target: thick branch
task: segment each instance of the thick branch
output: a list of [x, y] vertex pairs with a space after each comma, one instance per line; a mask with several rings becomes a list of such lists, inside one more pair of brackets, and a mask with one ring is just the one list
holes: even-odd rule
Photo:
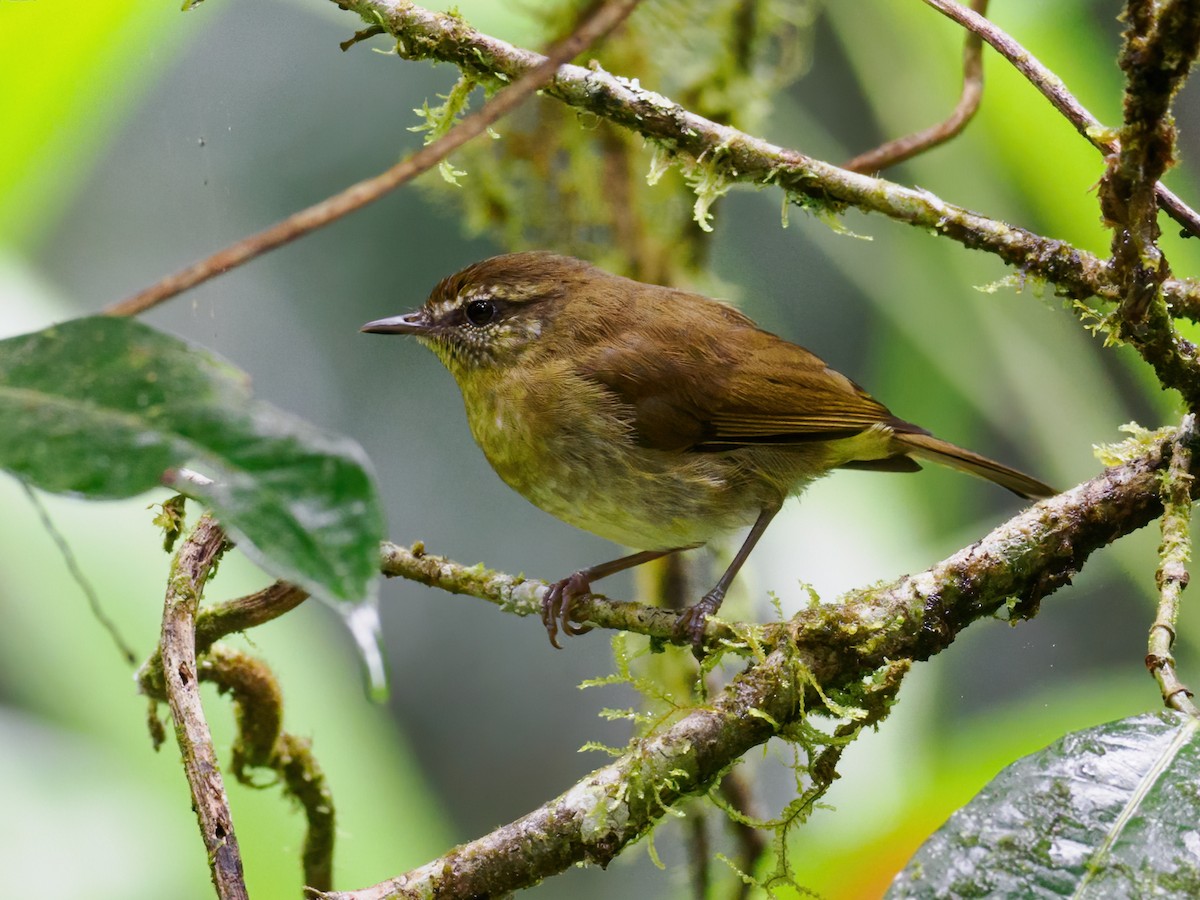
[[[724, 181], [779, 185], [798, 203], [830, 207], [851, 206], [942, 234], [970, 248], [991, 252], [1023, 273], [1049, 281], [1061, 295], [1077, 298], [1092, 296], [1118, 302], [1122, 293], [1106, 262], [1060, 241], [1052, 240], [949, 204], [929, 193], [847, 171], [697, 116], [665, 97], [594, 66], [562, 66], [543, 92], [652, 140], [671, 153], [681, 153], [713, 169]], [[542, 56], [483, 34], [467, 26], [461, 19], [392, 0], [343, 0], [340, 4], [379, 24], [397, 38], [397, 51], [407, 59], [441, 59], [481, 78], [516, 78], [543, 60]], [[1163, 293], [1181, 307], [1200, 309], [1200, 285], [1187, 281], [1167, 281]]]
[[[928, 570], [883, 587], [853, 593], [838, 603], [805, 610], [788, 622], [761, 628], [758, 645], [770, 652], [721, 693], [712, 708], [695, 711], [533, 813], [412, 872], [365, 890], [327, 895], [342, 900], [379, 900], [383, 898], [488, 896], [524, 887], [577, 861], [607, 862], [626, 842], [645, 832], [677, 798], [705, 788], [715, 774], [805, 710], [817, 709], [823, 700], [812, 684], [827, 689], [851, 685], [897, 661], [925, 659], [949, 645], [963, 628], [979, 618], [991, 616], [1007, 603], [1013, 616], [1033, 614], [1040, 600], [1071, 580], [1094, 550], [1148, 523], [1162, 511], [1159, 481], [1181, 433], [1146, 445], [1140, 455], [1065, 493], [1031, 507], [974, 544]], [[383, 545], [384, 570], [459, 592], [471, 593], [521, 613], [536, 613], [545, 584], [460, 566], [416, 551]], [[639, 626], [663, 640], [672, 638], [676, 613], [594, 600], [582, 607], [587, 622], [615, 627]], [[734, 633], [726, 626], [713, 625], [711, 635]], [[1184, 431], [1182, 441], [1193, 441], [1192, 431]], [[667, 786], [653, 794], [651, 784]]]
[[625, 846], [642, 835], [680, 798], [706, 790], [727, 767], [753, 747], [763, 743], [799, 712], [803, 682], [789, 653], [782, 648], [737, 677], [709, 708], [696, 709], [665, 730], [637, 742], [628, 753], [585, 778], [565, 793], [522, 818], [402, 876], [362, 890], [320, 895], [335, 900], [382, 900], [386, 898], [445, 898], [496, 897], [531, 885], [580, 861], [606, 865]]

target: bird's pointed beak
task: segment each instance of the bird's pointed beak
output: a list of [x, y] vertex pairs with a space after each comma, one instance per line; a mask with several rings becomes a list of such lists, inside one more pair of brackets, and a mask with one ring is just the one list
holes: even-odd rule
[[402, 315], [377, 320], [367, 323], [360, 328], [361, 332], [371, 333], [394, 334], [423, 335], [428, 333], [431, 329], [431, 324], [427, 311], [423, 308]]

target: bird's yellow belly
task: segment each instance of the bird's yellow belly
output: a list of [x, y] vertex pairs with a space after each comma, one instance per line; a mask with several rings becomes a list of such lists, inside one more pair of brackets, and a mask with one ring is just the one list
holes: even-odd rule
[[641, 550], [667, 549], [704, 543], [714, 536], [752, 524], [763, 508], [780, 504], [788, 494], [797, 492], [824, 467], [801, 451], [753, 448], [713, 453], [651, 450], [637, 445], [621, 413], [596, 386], [586, 382], [558, 384], [553, 396], [532, 396], [526, 383], [510, 381], [482, 393], [463, 387], [471, 430], [492, 467], [507, 484], [535, 505], [568, 523], [631, 548]]

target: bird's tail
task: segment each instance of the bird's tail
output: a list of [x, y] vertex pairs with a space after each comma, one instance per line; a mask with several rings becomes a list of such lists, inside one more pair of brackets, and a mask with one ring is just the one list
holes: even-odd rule
[[899, 431], [894, 434], [895, 441], [904, 447], [906, 453], [914, 457], [927, 460], [989, 480], [1027, 499], [1039, 499], [1052, 496], [1059, 492], [1040, 481], [993, 460], [925, 433], [908, 433]]

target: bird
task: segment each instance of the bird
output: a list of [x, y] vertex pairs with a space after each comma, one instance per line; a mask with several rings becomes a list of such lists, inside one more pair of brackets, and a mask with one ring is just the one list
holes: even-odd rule
[[441, 280], [419, 309], [362, 325], [362, 332], [411, 335], [434, 352], [458, 383], [472, 436], [499, 477], [535, 505], [558, 518], [637, 552], [581, 569], [547, 587], [541, 617], [553, 647], [559, 634], [583, 635], [591, 626], [572, 620], [574, 604], [601, 578], [749, 526], [747, 537], [713, 588], [681, 613], [675, 636], [702, 656], [705, 620], [717, 612], [733, 580], [785, 500], [836, 468], [915, 473], [926, 460], [981, 477], [1031, 501], [1057, 493], [1030, 475], [948, 442], [899, 417], [812, 352], [765, 330], [733, 306], [693, 292], [631, 280], [574, 258], [541, 250], [491, 256]]

